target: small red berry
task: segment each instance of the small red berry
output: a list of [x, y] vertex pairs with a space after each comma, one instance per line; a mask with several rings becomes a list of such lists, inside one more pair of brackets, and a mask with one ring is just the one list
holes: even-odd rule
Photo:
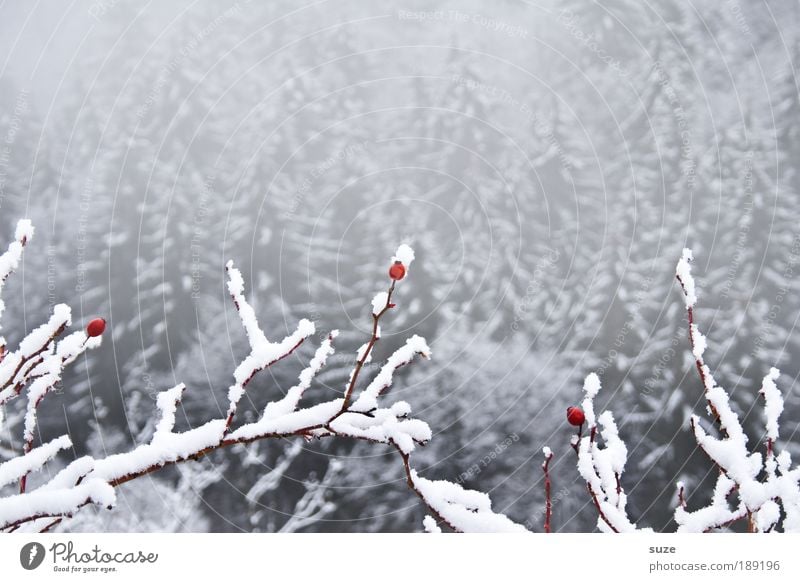
[[396, 281], [404, 278], [406, 273], [406, 269], [402, 262], [397, 261], [389, 268], [389, 274], [390, 278]]
[[86, 328], [86, 332], [89, 337], [97, 337], [103, 334], [105, 330], [106, 326], [106, 320], [102, 318], [95, 318], [89, 322]]
[[567, 419], [570, 424], [574, 426], [581, 426], [585, 421], [585, 417], [584, 413], [580, 407], [572, 406], [567, 408]]

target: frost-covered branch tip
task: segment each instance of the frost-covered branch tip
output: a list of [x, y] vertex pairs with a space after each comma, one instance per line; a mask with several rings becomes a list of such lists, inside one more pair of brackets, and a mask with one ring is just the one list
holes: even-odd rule
[[[10, 244], [7, 249], [0, 257], [0, 320], [2, 317], [5, 307], [2, 297], [3, 288], [6, 280], [18, 267], [23, 255], [24, 248], [27, 243], [34, 236], [34, 229], [30, 220], [22, 219], [17, 224], [14, 239]], [[5, 345], [5, 339], [0, 335], [0, 359], [2, 359], [3, 349]]]

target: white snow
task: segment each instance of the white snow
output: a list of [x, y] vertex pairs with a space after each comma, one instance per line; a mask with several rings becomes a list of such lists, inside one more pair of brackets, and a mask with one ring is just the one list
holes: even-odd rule
[[401, 402], [388, 409], [384, 408], [374, 410], [371, 416], [355, 413], [347, 413], [343, 414], [331, 422], [330, 426], [336, 433], [377, 442], [397, 445], [400, 450], [407, 454], [414, 450], [416, 443], [425, 443], [432, 437], [432, 432], [428, 424], [420, 420], [402, 418], [409, 412], [409, 407], [405, 402]]
[[490, 533], [523, 533], [527, 531], [523, 526], [515, 523], [505, 516], [492, 511], [490, 498], [486, 494], [476, 491], [463, 489], [460, 485], [447, 481], [431, 481], [420, 476], [412, 468], [410, 477], [413, 483], [425, 500], [426, 504], [430, 507], [448, 523], [459, 531], [467, 533], [471, 532]]
[[767, 500], [755, 514], [756, 525], [761, 532], [766, 531], [773, 527], [779, 520], [781, 516], [780, 507], [777, 503], [770, 499]]
[[55, 439], [32, 450], [25, 455], [13, 458], [1, 464], [0, 465], [0, 487], [18, 480], [29, 473], [41, 469], [44, 464], [55, 456], [60, 451], [71, 447], [72, 443], [70, 439], [67, 435], [63, 435]]
[[766, 434], [767, 438], [773, 441], [777, 441], [779, 433], [779, 420], [784, 408], [784, 402], [781, 394], [776, 385], [776, 382], [780, 375], [780, 371], [773, 366], [763, 380], [760, 392], [765, 400]]
[[425, 533], [442, 533], [442, 531], [437, 524], [435, 519], [428, 515], [423, 518], [423, 525]]
[[74, 460], [45, 484], [41, 486], [38, 490], [56, 490], [70, 487], [74, 485], [94, 469], [95, 461], [91, 456], [85, 456]]
[[48, 322], [31, 331], [19, 344], [18, 352], [22, 357], [27, 358], [36, 353], [50, 342], [60, 328], [71, 325], [71, 310], [67, 305], [59, 304], [54, 307], [53, 312]]
[[161, 434], [149, 444], [143, 444], [130, 451], [109, 456], [101, 460], [96, 460], [94, 470], [91, 475], [110, 482], [132, 474], [136, 474], [154, 466], [159, 466], [187, 458], [208, 447], [218, 444], [223, 438], [225, 427], [225, 419], [216, 419], [183, 433]]
[[590, 373], [585, 379], [583, 388], [585, 396], [581, 406], [585, 417], [588, 429], [593, 428], [596, 424], [593, 402], [594, 398], [599, 392], [601, 388], [599, 377], [594, 373]]
[[333, 345], [333, 341], [339, 334], [338, 330], [333, 330], [316, 351], [314, 356], [308, 366], [299, 374], [299, 383], [288, 390], [285, 396], [280, 401], [268, 403], [263, 414], [263, 418], [269, 419], [273, 419], [295, 411], [304, 393], [310, 386], [313, 380], [326, 363], [328, 358], [336, 351]]
[[15, 240], [21, 242], [24, 240], [29, 241], [33, 238], [35, 230], [32, 223], [29, 219], [22, 219], [17, 222], [14, 236]]
[[696, 303], [697, 299], [695, 284], [691, 271], [691, 266], [690, 264], [693, 259], [693, 254], [690, 249], [686, 248], [682, 252], [682, 257], [678, 263], [676, 269], [676, 274], [683, 286], [685, 297], [684, 296], [686, 308], [693, 308]]
[[371, 383], [367, 386], [353, 405], [351, 410], [364, 412], [377, 407], [377, 398], [392, 384], [394, 372], [400, 367], [409, 363], [417, 354], [430, 359], [431, 351], [423, 337], [415, 335], [406, 340], [406, 344], [399, 348], [392, 354]]
[[235, 303], [245, 330], [252, 350], [259, 346], [269, 343], [259, 326], [253, 309], [246, 300], [244, 296], [244, 281], [240, 271], [234, 267], [233, 261], [229, 261], [226, 266], [227, 273], [229, 278], [228, 287], [229, 292]]
[[677, 532], [682, 533], [701, 533], [710, 529], [741, 517], [742, 513], [730, 509], [727, 499], [735, 487], [735, 483], [724, 475], [720, 473], [716, 483], [711, 503], [707, 506], [693, 512], [686, 511], [683, 507], [678, 506], [675, 511], [674, 517], [679, 526]]
[[270, 342], [266, 340], [251, 344], [252, 350], [249, 356], [236, 368], [234, 375], [237, 385], [243, 384], [256, 372], [261, 370], [284, 357], [315, 332], [315, 325], [307, 319], [302, 319], [298, 324], [297, 329], [291, 334], [278, 343]]
[[407, 271], [408, 269], [415, 258], [414, 252], [412, 248], [406, 244], [401, 244], [397, 249], [392, 259], [393, 262], [400, 261], [405, 267]]
[[699, 330], [696, 324], [691, 324], [690, 329], [690, 333], [693, 339], [693, 354], [695, 359], [699, 360], [703, 358], [704, 353], [707, 348], [707, 341], [704, 335]]
[[290, 435], [302, 429], [310, 427], [323, 426], [328, 423], [333, 416], [341, 410], [343, 398], [333, 400], [295, 411], [276, 418], [263, 418], [255, 422], [243, 425], [228, 435], [229, 440], [246, 440], [261, 437], [265, 435]]
[[185, 385], [181, 383], [170, 389], [159, 393], [157, 397], [157, 407], [161, 415], [151, 442], [156, 442], [171, 435], [176, 419], [175, 417], [178, 403], [181, 401], [182, 395], [185, 389]]
[[372, 354], [371, 350], [368, 352], [370, 348], [370, 342], [366, 342], [360, 346], [356, 353], [356, 361], [358, 362], [363, 361], [364, 364], [370, 363], [372, 359]]
[[88, 478], [78, 485], [55, 490], [41, 488], [32, 492], [0, 498], [0, 528], [7, 526], [16, 522], [36, 516], [59, 516], [70, 515], [77, 511], [80, 507], [88, 503], [93, 503], [112, 508], [115, 502], [115, 493], [113, 488], [101, 479]]
[[587, 397], [592, 398], [596, 397], [600, 390], [601, 386], [600, 379], [596, 373], [590, 373], [586, 378], [584, 384], [584, 391]]
[[28, 400], [24, 423], [24, 432], [23, 437], [26, 444], [33, 441], [37, 420], [36, 412], [39, 404], [48, 391], [54, 387], [55, 381], [51, 381], [51, 375], [46, 375], [35, 380], [31, 384], [28, 391]]
[[387, 307], [388, 303], [388, 292], [378, 292], [374, 297], [371, 303], [372, 305], [372, 311], [373, 315], [377, 316]]

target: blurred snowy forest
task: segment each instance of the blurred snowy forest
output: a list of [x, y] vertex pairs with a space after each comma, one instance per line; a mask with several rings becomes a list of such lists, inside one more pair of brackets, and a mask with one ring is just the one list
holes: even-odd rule
[[[153, 434], [154, 395], [182, 380], [188, 386], [178, 425], [222, 414], [231, 372], [248, 345], [224, 289], [226, 260], [240, 264], [265, 331], [282, 338], [302, 316], [314, 320], [321, 335], [341, 328], [339, 350], [318, 378], [321, 398], [343, 391], [356, 349], [369, 334], [369, 301], [387, 280], [385, 260], [401, 242], [414, 246], [418, 261], [386, 324], [377, 355], [385, 356], [414, 332], [427, 337], [434, 359], [403, 370], [392, 391], [435, 429], [434, 440], [416, 456], [420, 468], [491, 494], [496, 509], [540, 532], [544, 511], [541, 446], [553, 447], [554, 531], [592, 531], [597, 516], [575, 466], [563, 409], [579, 400], [583, 376], [597, 371], [605, 388], [597, 403], [614, 411], [631, 456], [623, 478], [632, 518], [657, 529], [671, 529], [677, 479], [703, 503], [716, 472], [696, 449], [687, 418], [706, 406], [686, 338], [686, 318], [673, 270], [684, 246], [693, 247], [702, 300], [696, 314], [709, 338], [708, 361], [756, 439], [764, 429], [757, 391], [770, 366], [781, 367], [786, 406], [781, 435], [800, 455], [800, 394], [793, 384], [800, 372], [800, 97], [800, 3], [796, 0], [702, 2], [677, 0], [430, 2], [145, 2], [102, 0], [69, 5], [0, 5], [0, 229], [8, 234], [21, 216], [35, 221], [38, 240], [6, 292], [5, 335], [12, 341], [43, 321], [54, 303], [71, 304], [77, 324], [103, 315], [111, 329], [102, 348], [87, 355], [40, 411], [42, 438], [69, 432], [81, 452], [114, 453]], [[86, 510], [62, 527], [74, 531], [419, 531], [423, 511], [403, 485], [402, 467], [390, 451], [345, 441], [266, 443], [234, 449], [123, 486], [115, 512]], [[245, 397], [251, 415], [292, 384], [314, 350], [311, 344], [258, 378]], [[18, 449], [22, 412], [8, 410], [0, 457]]]

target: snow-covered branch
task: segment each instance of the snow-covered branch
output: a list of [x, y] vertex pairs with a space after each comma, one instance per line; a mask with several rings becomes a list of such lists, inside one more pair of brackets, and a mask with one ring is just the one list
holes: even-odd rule
[[[578, 462], [578, 470], [581, 476], [586, 482], [589, 493], [598, 512], [598, 528], [602, 531], [619, 533], [636, 531], [636, 526], [629, 518], [626, 511], [627, 498], [620, 481], [627, 459], [627, 448], [619, 436], [617, 426], [610, 411], [605, 411], [596, 418], [594, 410], [594, 400], [601, 388], [599, 377], [595, 374], [591, 374], [585, 379], [584, 388], [585, 397], [582, 404], [582, 408], [587, 425], [588, 434], [580, 438], [577, 444]], [[597, 438], [598, 434], [598, 427], [605, 446], [601, 448]]]
[[[231, 262], [227, 263], [228, 289], [248, 338], [250, 352], [234, 370], [234, 382], [228, 389], [229, 408], [223, 417], [209, 420], [184, 432], [175, 432], [176, 411], [188, 389], [182, 383], [159, 394], [156, 402], [159, 415], [152, 438], [135, 449], [96, 460], [86, 456], [75, 461], [35, 491], [25, 492], [25, 477], [43, 467], [57, 452], [73, 445], [66, 436], [34, 449], [37, 406], [61, 378], [62, 370], [88, 348], [99, 346], [105, 320], [94, 320], [85, 331], [75, 332], [56, 344], [56, 338], [72, 323], [68, 307], [57, 306], [50, 320], [25, 338], [17, 351], [6, 353], [0, 365], [0, 406], [10, 401], [29, 383], [23, 454], [0, 465], [0, 486], [21, 479], [21, 494], [0, 499], [0, 530], [13, 531], [26, 523], [25, 530], [44, 530], [88, 504], [112, 507], [115, 501], [114, 488], [137, 478], [177, 463], [197, 459], [229, 446], [273, 438], [317, 438], [340, 437], [390, 445], [400, 454], [409, 488], [418, 495], [438, 522], [456, 531], [526, 531], [523, 527], [494, 512], [486, 494], [466, 490], [452, 482], [427, 480], [410, 465], [410, 453], [430, 439], [433, 432], [426, 423], [409, 417], [412, 408], [402, 401], [383, 406], [378, 402], [391, 385], [397, 369], [411, 362], [415, 355], [431, 356], [425, 339], [414, 335], [390, 357], [380, 371], [354, 400], [357, 382], [380, 337], [380, 319], [395, 306], [391, 301], [398, 282], [406, 276], [414, 255], [410, 247], [402, 244], [391, 261], [389, 290], [378, 294], [372, 303], [373, 328], [369, 341], [360, 349], [343, 397], [301, 408], [301, 399], [334, 350], [333, 342], [338, 332], [334, 331], [321, 343], [307, 367], [301, 372], [298, 383], [277, 400], [269, 403], [259, 419], [234, 427], [235, 412], [250, 380], [259, 372], [290, 355], [316, 331], [313, 322], [302, 319], [295, 330], [279, 341], [269, 341], [259, 325], [255, 311], [244, 295], [244, 278]], [[325, 499], [326, 479], [332, 479], [336, 471], [331, 471], [320, 483], [310, 483], [290, 529], [300, 529], [308, 519], [317, 519], [331, 509]], [[18, 265], [23, 246], [33, 233], [29, 224], [21, 223], [17, 239], [0, 261], [2, 280]], [[274, 487], [279, 478], [260, 480], [248, 497], [255, 498]], [[286, 461], [287, 466], [298, 452], [293, 448]]]
[[[692, 252], [686, 248], [676, 270], [676, 276], [683, 291], [689, 323], [689, 339], [696, 365], [705, 393], [711, 418], [719, 424], [720, 437], [712, 436], [702, 425], [699, 416], [692, 416], [691, 424], [698, 446], [720, 469], [713, 497], [709, 505], [691, 513], [681, 504], [676, 508], [675, 519], [679, 526], [679, 531], [698, 532], [723, 527], [742, 519], [747, 519], [749, 532], [772, 531], [778, 529], [782, 509], [784, 516], [782, 526], [783, 531], [800, 531], [800, 469], [793, 468], [789, 452], [785, 450], [776, 456], [775, 449], [779, 434], [779, 421], [783, 408], [783, 399], [776, 385], [780, 372], [773, 367], [763, 380], [760, 394], [765, 398], [766, 452], [749, 451], [747, 437], [738, 415], [732, 408], [728, 392], [718, 384], [703, 357], [708, 342], [695, 323], [694, 308], [697, 302], [696, 286], [691, 271]], [[683, 485], [679, 483], [679, 490], [683, 498]]]
[[229, 431], [239, 402], [249, 382], [257, 373], [289, 355], [316, 331], [313, 323], [306, 319], [300, 321], [295, 332], [276, 343], [270, 342], [260, 328], [254, 311], [244, 296], [244, 282], [240, 271], [233, 266], [233, 262], [229, 261], [226, 266], [229, 277], [228, 288], [237, 309], [248, 339], [251, 351], [234, 372], [235, 383], [228, 388], [229, 407], [225, 425], [225, 433]]

